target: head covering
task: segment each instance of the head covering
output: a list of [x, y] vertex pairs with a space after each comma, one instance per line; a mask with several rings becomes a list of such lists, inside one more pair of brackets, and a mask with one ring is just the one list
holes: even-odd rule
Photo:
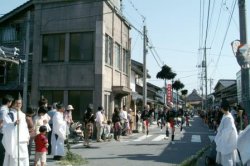
[[73, 106], [72, 105], [68, 105], [67, 108], [67, 110], [74, 110]]

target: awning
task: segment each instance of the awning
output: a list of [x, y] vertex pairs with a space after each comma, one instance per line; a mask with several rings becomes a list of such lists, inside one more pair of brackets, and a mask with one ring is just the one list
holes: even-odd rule
[[121, 97], [125, 96], [130, 95], [131, 91], [132, 90], [124, 86], [113, 86], [112, 88], [112, 92], [113, 92], [115, 96], [120, 97]]

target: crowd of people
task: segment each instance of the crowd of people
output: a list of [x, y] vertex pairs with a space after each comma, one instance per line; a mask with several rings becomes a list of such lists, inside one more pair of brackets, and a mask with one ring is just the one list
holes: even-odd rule
[[[112, 119], [107, 119], [105, 115], [104, 108], [100, 105], [95, 112], [91, 103], [84, 112], [82, 123], [74, 121], [72, 117], [73, 106], [69, 105], [66, 107], [60, 102], [48, 106], [48, 100], [44, 97], [39, 100], [37, 108], [29, 107], [24, 111], [22, 111], [22, 101], [21, 96], [14, 98], [9, 95], [5, 95], [2, 100], [2, 104], [0, 110], [0, 166], [14, 166], [18, 165], [23, 166], [30, 166], [30, 158], [32, 147], [35, 144], [35, 151], [34, 164], [35, 166], [39, 163], [41, 166], [46, 165], [46, 155], [53, 155], [53, 160], [61, 160], [65, 154], [64, 146], [71, 137], [76, 136], [82, 139], [84, 147], [90, 147], [91, 140], [96, 136], [96, 142], [110, 141], [114, 137], [115, 140], [120, 141], [120, 135], [127, 135], [132, 133], [132, 124], [131, 109], [127, 109], [125, 105], [121, 110], [119, 107], [115, 107]], [[94, 129], [96, 129], [96, 134], [94, 137]]]
[[210, 110], [207, 112], [201, 112], [200, 115], [209, 128], [215, 131], [216, 135], [214, 140], [215, 144], [215, 148], [217, 152], [213, 162], [219, 164], [223, 166], [235, 166], [238, 164], [246, 166], [250, 166], [250, 144], [249, 140], [250, 136], [250, 128], [248, 124], [248, 121], [246, 113], [244, 109], [241, 105], [235, 106], [231, 106], [227, 100], [222, 100], [220, 107], [216, 106], [214, 110]]

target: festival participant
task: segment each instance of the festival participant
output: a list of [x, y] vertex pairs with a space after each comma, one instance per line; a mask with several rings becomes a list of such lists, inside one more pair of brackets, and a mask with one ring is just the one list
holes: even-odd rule
[[5, 118], [8, 114], [9, 110], [9, 107], [12, 105], [13, 97], [9, 95], [5, 95], [3, 99], [2, 100], [2, 105], [0, 109], [0, 166], [3, 166], [4, 158], [5, 154], [5, 150], [3, 144], [2, 145], [3, 131], [2, 133], [3, 123]]
[[221, 121], [219, 126], [217, 130], [217, 133], [215, 137], [216, 148], [217, 154], [216, 159], [216, 163], [220, 164], [224, 166], [235, 166], [236, 164], [237, 144], [237, 139], [238, 137], [237, 130], [234, 123], [234, 119], [230, 112], [229, 113], [229, 108], [230, 106], [228, 101], [227, 100], [223, 100], [221, 103], [221, 110], [223, 113], [224, 114]]
[[9, 113], [8, 112], [8, 116], [4, 122], [3, 130], [3, 134], [4, 134], [2, 142], [6, 151], [5, 156], [4, 162], [4, 166], [18, 166], [16, 165], [25, 166], [29, 166], [28, 144], [29, 140], [30, 137], [25, 115], [21, 110], [22, 106], [22, 100], [20, 97], [17, 99], [15, 99]]
[[56, 106], [57, 110], [53, 117], [53, 126], [51, 139], [52, 151], [52, 155], [54, 155], [54, 160], [61, 160], [64, 155], [65, 155], [64, 148], [64, 141], [66, 138], [66, 122], [63, 117], [64, 110], [65, 110], [62, 104], [60, 103], [59, 102]]

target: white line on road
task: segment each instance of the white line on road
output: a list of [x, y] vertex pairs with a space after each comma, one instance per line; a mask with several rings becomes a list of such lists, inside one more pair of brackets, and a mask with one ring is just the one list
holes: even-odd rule
[[191, 142], [201, 142], [201, 138], [200, 135], [192, 135]]
[[152, 136], [153, 135], [144, 135], [140, 137], [132, 141], [141, 141]]
[[164, 135], [160, 135], [158, 136], [151, 141], [159, 141], [163, 140], [166, 136]]
[[208, 136], [211, 142], [213, 141], [215, 136]]

